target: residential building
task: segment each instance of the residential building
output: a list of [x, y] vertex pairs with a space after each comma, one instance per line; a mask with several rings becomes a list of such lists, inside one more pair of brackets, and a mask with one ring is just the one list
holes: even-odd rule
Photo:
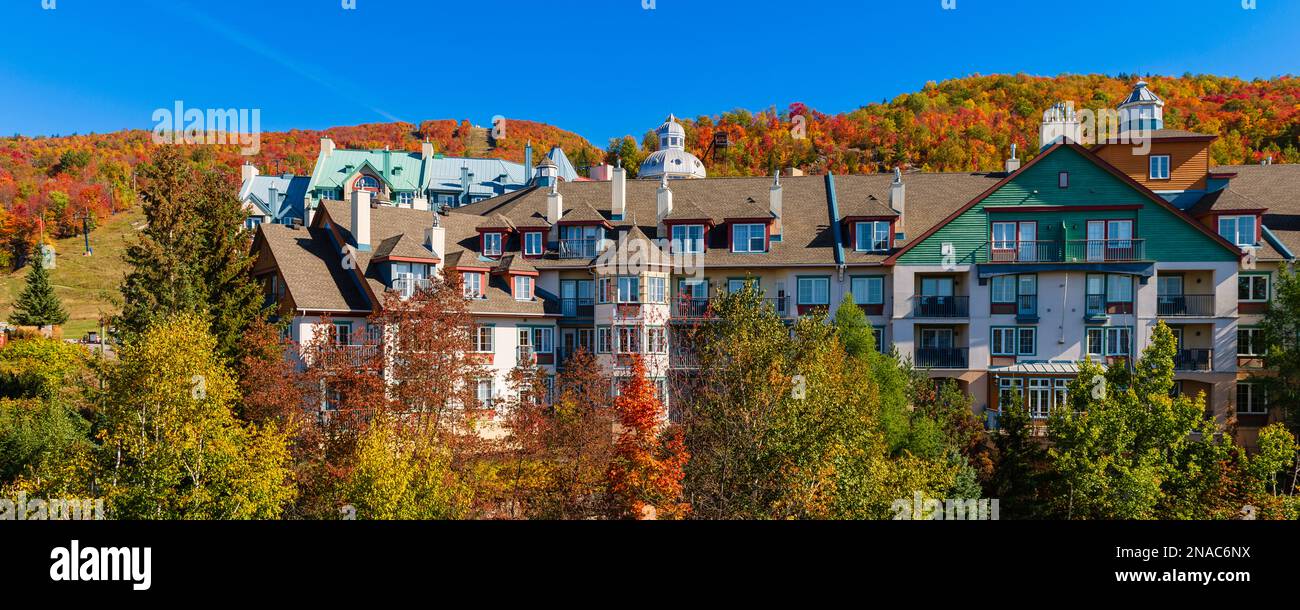
[[[1039, 420], [1065, 404], [1066, 385], [1085, 358], [1125, 367], [1148, 345], [1157, 322], [1166, 321], [1178, 336], [1177, 391], [1205, 393], [1208, 415], [1224, 422], [1236, 415], [1243, 443], [1275, 415], [1248, 377], [1259, 370], [1254, 328], [1272, 292], [1273, 272], [1300, 247], [1300, 166], [1210, 167], [1208, 136], [1163, 130], [1162, 102], [1149, 91], [1138, 91], [1120, 110], [1129, 123], [1153, 138], [1147, 148], [1109, 141], [1086, 147], [1074, 141], [1074, 109], [1062, 103], [1044, 113], [1043, 138], [1050, 143], [1022, 167], [1014, 152], [1002, 172], [749, 177], [742, 178], [627, 180], [623, 167], [607, 168], [609, 181], [564, 181], [543, 161], [527, 187], [449, 210], [370, 205], [369, 193], [353, 189], [348, 202], [325, 198], [306, 227], [262, 225], [254, 245], [257, 274], [284, 315], [294, 316], [294, 338], [303, 341], [322, 314], [360, 325], [388, 290], [408, 294], [412, 285], [446, 268], [459, 270], [496, 375], [483, 383], [483, 400], [499, 398], [510, 370], [524, 356], [553, 376], [579, 346], [592, 350], [611, 377], [627, 374], [630, 354], [642, 354], [660, 387], [696, 366], [677, 328], [709, 321], [711, 300], [751, 282], [783, 320], [834, 310], [848, 293], [870, 320], [882, 350], [893, 349], [936, 378], [954, 379], [992, 421], [1009, 394], [1017, 391]], [[350, 270], [339, 263], [344, 246], [356, 248], [357, 264]], [[670, 116], [660, 137], [676, 133]]]

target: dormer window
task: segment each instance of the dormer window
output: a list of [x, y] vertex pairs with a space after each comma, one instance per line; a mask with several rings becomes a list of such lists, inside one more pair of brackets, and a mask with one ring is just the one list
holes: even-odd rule
[[503, 237], [502, 233], [491, 232], [483, 234], [482, 254], [486, 256], [500, 256], [502, 253], [502, 245]]
[[543, 232], [524, 232], [523, 237], [524, 246], [523, 251], [524, 255], [529, 256], [541, 256], [544, 252]]
[[466, 298], [480, 298], [483, 294], [483, 282], [484, 274], [480, 272], [467, 272], [462, 274], [463, 288], [463, 293]]
[[739, 253], [757, 253], [764, 252], [766, 248], [766, 228], [764, 224], [751, 223], [733, 225], [732, 251]]
[[380, 187], [378, 180], [372, 176], [366, 175], [362, 175], [354, 182], [354, 190], [362, 190], [374, 193], [378, 192]]
[[1154, 180], [1166, 180], [1170, 179], [1170, 155], [1152, 155], [1149, 159], [1149, 179]]
[[530, 276], [519, 275], [514, 277], [513, 283], [514, 285], [514, 296], [516, 300], [523, 301], [532, 300], [533, 294], [534, 278]]
[[1241, 216], [1220, 216], [1218, 222], [1218, 231], [1221, 236], [1238, 246], [1254, 246], [1257, 242], [1256, 216], [1251, 215]]
[[855, 250], [865, 252], [884, 252], [890, 249], [890, 223], [886, 221], [870, 221], [868, 222], [856, 222], [855, 227]]
[[676, 253], [691, 254], [704, 253], [704, 225], [694, 224], [696, 225], [676, 225], [672, 227], [671, 234], [672, 243], [671, 250]]

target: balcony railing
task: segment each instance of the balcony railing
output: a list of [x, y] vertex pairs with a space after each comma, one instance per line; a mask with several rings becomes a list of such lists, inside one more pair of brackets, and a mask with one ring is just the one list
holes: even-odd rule
[[1035, 263], [1054, 262], [1116, 262], [1145, 260], [1144, 239], [1102, 239], [1098, 240], [1041, 241], [990, 241], [985, 244], [991, 262]]
[[1180, 371], [1212, 371], [1213, 349], [1206, 349], [1196, 348], [1194, 349], [1182, 349], [1177, 352], [1174, 359], [1174, 369]]
[[559, 258], [564, 259], [581, 259], [594, 258], [598, 253], [600, 242], [603, 240], [595, 239], [561, 239], [559, 243]]
[[674, 299], [672, 303], [672, 316], [675, 318], [682, 318], [686, 319], [707, 317], [709, 310], [709, 299], [705, 298], [692, 298], [688, 297]]
[[969, 316], [969, 296], [940, 296], [916, 295], [913, 300], [914, 306], [914, 317], [937, 318], [956, 318]]
[[1021, 317], [1031, 317], [1037, 315], [1037, 295], [1020, 295], [1017, 299], [1017, 315]]
[[561, 299], [562, 315], [566, 317], [592, 317], [594, 314], [594, 300], [591, 298], [565, 298]]
[[1130, 261], [1144, 260], [1144, 239], [1112, 239], [1110, 240], [1071, 240], [1066, 243], [1066, 259], [1070, 262], [1097, 262]]
[[1157, 316], [1213, 316], [1215, 295], [1211, 294], [1186, 294], [1182, 295], [1158, 295]]
[[968, 354], [968, 348], [946, 348], [920, 347], [916, 351], [915, 365], [920, 368], [953, 368], [962, 369], [967, 368]]
[[422, 290], [430, 290], [432, 285], [431, 280], [427, 278], [404, 278], [393, 279], [392, 285], [392, 289], [398, 293], [403, 298], [410, 298], [416, 292]]
[[1088, 317], [1101, 316], [1107, 315], [1107, 306], [1106, 295], [1102, 294], [1090, 294], [1085, 296], [1086, 306], [1085, 312]]
[[789, 305], [790, 301], [790, 296], [782, 297], [763, 297], [763, 301], [774, 310], [777, 315], [782, 318], [790, 317], [792, 311]]
[[1043, 262], [1062, 262], [1062, 244], [1058, 241], [993, 241], [988, 243], [990, 255], [989, 262], [1022, 262], [1026, 263]]

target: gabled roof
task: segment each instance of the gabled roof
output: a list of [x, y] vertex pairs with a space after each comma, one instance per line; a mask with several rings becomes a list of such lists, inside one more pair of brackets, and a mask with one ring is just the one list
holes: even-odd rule
[[1195, 220], [1159, 196], [1107, 162], [1085, 147], [1070, 141], [1062, 140], [1047, 148], [1018, 170], [1005, 176], [976, 197], [950, 214], [941, 221], [934, 224], [922, 234], [888, 256], [884, 262], [893, 265], [899, 257], [935, 233], [942, 227], [972, 208], [1029, 169], [1063, 148], [1070, 148], [1133, 189], [1144, 198], [1180, 218], [1223, 247], [1241, 256], [1241, 249]]

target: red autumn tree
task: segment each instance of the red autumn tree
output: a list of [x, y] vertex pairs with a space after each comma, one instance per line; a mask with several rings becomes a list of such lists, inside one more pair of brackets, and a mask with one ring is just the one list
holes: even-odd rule
[[682, 518], [690, 513], [690, 505], [682, 500], [682, 482], [689, 457], [680, 430], [665, 429], [665, 412], [653, 384], [647, 379], [644, 363], [638, 355], [633, 355], [631, 375], [623, 384], [615, 405], [620, 427], [614, 458], [607, 475], [607, 486], [610, 498], [612, 516], [619, 518]]

